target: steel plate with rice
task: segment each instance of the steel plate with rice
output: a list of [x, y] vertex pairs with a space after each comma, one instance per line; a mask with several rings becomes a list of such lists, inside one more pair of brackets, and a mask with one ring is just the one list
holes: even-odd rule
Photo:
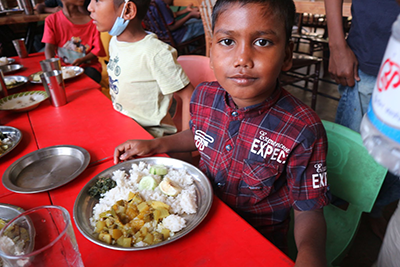
[[8, 90], [10, 90], [10, 91], [23, 85], [27, 83], [28, 82], [28, 78], [24, 76], [4, 76], [4, 80]]
[[[66, 81], [74, 78], [79, 76], [84, 73], [84, 69], [82, 67], [76, 66], [64, 66], [62, 67], [63, 75], [63, 79]], [[31, 83], [38, 84], [42, 84], [42, 82], [39, 75], [43, 73], [43, 71], [39, 71], [28, 76], [28, 78]]]
[[[198, 169], [192, 165], [177, 159], [161, 157], [149, 157], [136, 159], [124, 162], [109, 168], [100, 173], [93, 178], [83, 187], [76, 200], [74, 205], [73, 216], [76, 224], [81, 233], [89, 240], [98, 245], [114, 250], [133, 251], [149, 249], [165, 245], [177, 240], [188, 234], [200, 224], [206, 216], [211, 208], [213, 197], [213, 193], [211, 185], [207, 177]], [[161, 199], [152, 199], [153, 194], [152, 189], [155, 194], [159, 192], [161, 183], [167, 179], [172, 179], [172, 176], [176, 174], [189, 176], [192, 184], [188, 184], [196, 198], [187, 202], [194, 201], [193, 205], [196, 207], [193, 214], [181, 213], [179, 216], [172, 213], [176, 207], [172, 206], [170, 215], [159, 222], [165, 224], [165, 220], [170, 216], [183, 217], [186, 226], [176, 231], [169, 237], [153, 244], [138, 244], [128, 247], [121, 246], [118, 241], [109, 243], [99, 240], [99, 232], [94, 230], [99, 226], [93, 224], [93, 220], [94, 208], [101, 204], [102, 199], [92, 197], [89, 192], [99, 181], [110, 178], [114, 178], [118, 173], [130, 174], [122, 179], [128, 180], [121, 182], [135, 186], [139, 185], [139, 190], [135, 194], [139, 193], [145, 200], [146, 203], [161, 202]], [[160, 176], [160, 183], [144, 190], [140, 189], [141, 181], [143, 181], [146, 173], [151, 173], [153, 178]], [[124, 195], [129, 188], [121, 188], [117, 180], [117, 185], [102, 196], [106, 198], [108, 193], [122, 192], [124, 196], [116, 195], [114, 197], [124, 199], [129, 197]], [[157, 175], [152, 172], [152, 168], [156, 166], [163, 166], [169, 171], [164, 175]], [[179, 198], [179, 195], [167, 195], [168, 201], [178, 201], [173, 199], [173, 197]], [[131, 225], [139, 216], [126, 223]], [[186, 189], [182, 187], [182, 195], [186, 194]], [[150, 223], [156, 220], [152, 214]], [[158, 226], [153, 224], [153, 228], [159, 229]], [[181, 198], [179, 201], [188, 200], [186, 198]], [[130, 203], [136, 201], [131, 198]], [[140, 233], [141, 229], [135, 233]]]
[[36, 193], [51, 190], [63, 186], [74, 179], [86, 169], [90, 161], [90, 154], [84, 149], [78, 146], [66, 145], [60, 145], [58, 146], [53, 146], [37, 150], [26, 155], [20, 158], [10, 165], [4, 173], [2, 180], [3, 184], [8, 190], [19, 193]]

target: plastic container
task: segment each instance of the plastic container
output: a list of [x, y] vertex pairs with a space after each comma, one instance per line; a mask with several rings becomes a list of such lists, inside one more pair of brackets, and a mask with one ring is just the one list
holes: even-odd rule
[[367, 113], [364, 116], [361, 124], [360, 131], [365, 146], [375, 160], [396, 175], [400, 175], [400, 14], [392, 27], [392, 34], [387, 46], [382, 62]]

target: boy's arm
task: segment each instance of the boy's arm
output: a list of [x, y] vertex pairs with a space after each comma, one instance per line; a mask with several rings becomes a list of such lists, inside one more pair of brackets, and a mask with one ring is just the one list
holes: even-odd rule
[[73, 61], [72, 65], [77, 66], [78, 66], [86, 62], [96, 58], [97, 56], [90, 52], [86, 56], [79, 58]]
[[360, 79], [358, 75], [358, 62], [353, 52], [347, 44], [343, 29], [342, 12], [343, 0], [325, 0], [325, 4], [328, 30], [330, 55], [329, 62], [329, 71], [333, 79], [339, 84], [352, 87], [355, 83], [355, 80], [359, 81]]
[[53, 58], [55, 57], [55, 53], [56, 47], [55, 45], [48, 43], [46, 43], [45, 46], [45, 55], [46, 59]]
[[195, 143], [194, 145], [193, 134], [190, 129], [172, 135], [154, 139], [150, 140], [129, 140], [120, 145], [115, 148], [114, 155], [114, 163], [117, 164], [123, 161], [128, 160], [135, 156], [148, 156], [156, 154], [168, 153], [173, 152], [190, 152], [196, 150]]
[[302, 211], [294, 210], [294, 234], [298, 252], [295, 266], [298, 267], [304, 266], [308, 267], [319, 266], [327, 266], [327, 262], [325, 254], [326, 232], [326, 225], [322, 208], [317, 210], [307, 211]]
[[192, 18], [200, 18], [200, 13], [198, 9], [192, 9], [186, 16], [181, 19], [177, 20], [172, 24], [168, 26], [170, 31], [173, 31], [183, 26], [186, 22], [187, 21]]
[[190, 113], [190, 102], [194, 88], [193, 86], [190, 82], [187, 86], [180, 90], [174, 93], [176, 95], [182, 100], [182, 113], [181, 111], [182, 117], [182, 131], [189, 129]]
[[177, 17], [181, 15], [183, 15], [192, 11], [193, 10], [197, 9], [198, 11], [198, 8], [194, 7], [193, 4], [190, 4], [190, 5], [185, 8], [185, 9], [177, 11], [178, 12], [174, 12], [175, 17]]

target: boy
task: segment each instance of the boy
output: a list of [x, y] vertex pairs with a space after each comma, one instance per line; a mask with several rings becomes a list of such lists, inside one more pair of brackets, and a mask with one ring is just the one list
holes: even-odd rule
[[134, 156], [148, 156], [156, 153], [199, 150], [201, 157], [199, 167], [207, 176], [214, 186], [214, 192], [226, 203], [278, 247], [285, 251], [285, 243], [288, 226], [290, 209], [294, 207], [295, 227], [295, 237], [298, 250], [296, 266], [326, 266], [325, 249], [326, 228], [322, 208], [329, 203], [329, 194], [325, 179], [316, 179], [316, 177], [326, 177], [326, 160], [327, 141], [325, 131], [317, 115], [308, 107], [279, 86], [278, 77], [280, 72], [290, 69], [291, 65], [293, 44], [290, 39], [295, 12], [293, 0], [218, 0], [213, 10], [213, 38], [211, 48], [210, 62], [218, 82], [200, 84], [195, 90], [191, 102], [191, 129], [171, 136], [152, 140], [130, 140], [116, 147], [114, 155], [115, 164]]
[[83, 8], [84, 4], [84, 0], [62, 0], [63, 6], [61, 10], [47, 17], [45, 21], [45, 26], [42, 41], [45, 45], [45, 54], [46, 58], [53, 58], [57, 54], [64, 63], [70, 64], [84, 68], [86, 74], [95, 81], [99, 83], [101, 80], [101, 73], [102, 69], [101, 64], [98, 60], [98, 56], [105, 56], [104, 49], [100, 38], [100, 34], [96, 29], [91, 20], [87, 12]]
[[177, 51], [167, 44], [157, 39], [155, 34], [146, 32], [143, 28], [141, 22], [148, 9], [150, 0], [135, 0], [131, 1], [111, 0], [92, 1], [88, 9], [99, 31], [108, 31], [112, 36], [109, 46], [110, 60], [107, 66], [110, 85], [110, 93], [114, 108], [118, 111], [134, 119], [155, 136], [162, 136], [165, 131], [176, 131], [175, 127], [169, 125], [171, 120], [168, 110], [174, 92], [182, 99], [184, 105], [182, 114], [184, 115], [182, 127], [187, 130], [189, 126], [189, 105], [191, 95], [194, 89], [185, 73], [177, 62]]

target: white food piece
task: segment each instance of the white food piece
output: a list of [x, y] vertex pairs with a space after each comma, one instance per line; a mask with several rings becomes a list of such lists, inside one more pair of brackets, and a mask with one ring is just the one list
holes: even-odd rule
[[70, 78], [75, 76], [75, 70], [74, 70], [70, 68], [63, 68], [62, 71], [63, 79], [65, 79]]
[[17, 83], [17, 81], [13, 78], [9, 78], [11, 79], [7, 79], [5, 82], [7, 87], [8, 86], [13, 85]]
[[7, 57], [1, 57], [0, 60], [0, 66], [5, 65], [7, 65], [9, 62]]

